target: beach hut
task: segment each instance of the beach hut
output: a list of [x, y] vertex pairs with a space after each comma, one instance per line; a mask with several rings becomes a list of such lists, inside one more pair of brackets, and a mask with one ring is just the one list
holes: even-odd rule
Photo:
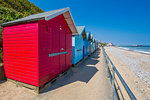
[[72, 34], [76, 34], [77, 33], [77, 29], [76, 28], [73, 20], [69, 8], [62, 8], [64, 9], [60, 9], [41, 13], [32, 15], [13, 21], [2, 24], [3, 28], [3, 47], [4, 65], [5, 73], [7, 78], [10, 79], [25, 83], [29, 85], [29, 84], [33, 86], [40, 87], [44, 85], [44, 84], [48, 82], [59, 74], [68, 69], [68, 68], [72, 66]]
[[96, 41], [96, 49], [98, 49], [98, 43], [100, 42]]
[[96, 49], [96, 38], [95, 40], [95, 51]]
[[77, 33], [77, 35], [73, 35], [72, 38], [72, 64], [76, 64], [77, 63], [81, 60], [83, 59], [84, 53], [83, 43], [84, 41], [83, 42], [84, 38], [85, 38], [87, 37], [83, 35], [85, 32], [85, 26], [77, 26], [78, 35]]
[[88, 48], [87, 44], [88, 40], [87, 42], [87, 36], [85, 28], [85, 26], [82, 32], [83, 42], [83, 58], [86, 58], [88, 56], [88, 52], [87, 48]]
[[94, 47], [96, 51], [96, 38], [94, 42], [95, 43]]
[[96, 49], [96, 39], [94, 39], [94, 45], [95, 43], [94, 48], [94, 52]]
[[91, 53], [93, 53], [93, 37], [91, 33]]
[[93, 37], [93, 42], [92, 47], [93, 53], [95, 50], [95, 39]]
[[[87, 56], [87, 37], [85, 27], [84, 25], [83, 28], [82, 26], [79, 32], [81, 35], [82, 33], [83, 43], [83, 58], [86, 58]], [[78, 29], [78, 28], [77, 27], [77, 29]]]
[[97, 43], [96, 47], [98, 50], [99, 41], [97, 41], [97, 42], [96, 45]]
[[95, 39], [93, 37], [93, 53], [95, 50]]
[[86, 33], [87, 37], [87, 54], [90, 55], [91, 53], [91, 37], [90, 32], [88, 32]]

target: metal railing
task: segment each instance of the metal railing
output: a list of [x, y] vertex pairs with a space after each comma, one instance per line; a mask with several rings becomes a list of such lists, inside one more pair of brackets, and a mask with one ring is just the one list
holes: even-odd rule
[[[109, 57], [105, 51], [106, 50], [102, 47], [103, 52], [106, 63], [107, 68], [109, 76], [111, 83], [113, 92], [112, 90], [112, 99], [115, 100], [113, 99], [117, 100], [121, 100], [120, 99], [122, 96], [122, 100], [124, 100], [124, 98], [119, 85], [117, 80], [116, 79], [115, 75], [118, 77], [123, 86], [131, 100], [137, 100], [135, 96], [130, 89], [120, 74], [114, 65]], [[120, 90], [120, 93], [121, 97], [118, 95], [118, 90]]]

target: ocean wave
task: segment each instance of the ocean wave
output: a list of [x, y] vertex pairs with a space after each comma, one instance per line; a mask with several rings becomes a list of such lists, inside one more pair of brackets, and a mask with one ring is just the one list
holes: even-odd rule
[[139, 50], [134, 48], [134, 49], [129, 48], [125, 47], [117, 47], [125, 50], [129, 50], [137, 52], [146, 54], [150, 54], [150, 50], [143, 50], [145, 49]]
[[149, 54], [150, 54], [150, 52], [146, 51], [134, 50], [133, 51], [142, 53]]
[[131, 50], [129, 48], [121, 47], [117, 47], [119, 48], [127, 50]]

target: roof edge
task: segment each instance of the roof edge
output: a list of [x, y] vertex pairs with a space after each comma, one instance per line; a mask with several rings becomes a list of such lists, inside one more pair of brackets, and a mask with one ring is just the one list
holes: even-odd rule
[[72, 19], [73, 23], [75, 27], [76, 33], [72, 33], [75, 35], [79, 33], [78, 32], [76, 26], [76, 25], [72, 16], [70, 9], [70, 7], [66, 7], [66, 10], [67, 8], [69, 12]]
[[[84, 30], [85, 30], [85, 26], [76, 26], [76, 27], [84, 27], [83, 30], [80, 32], [83, 33]], [[73, 35], [75, 36], [75, 35], [81, 35], [79, 34], [78, 30], [77, 30], [78, 34]], [[77, 29], [77, 28], [76, 28]], [[86, 33], [86, 32], [85, 32]], [[86, 35], [87, 35], [87, 34]]]
[[47, 21], [53, 18], [66, 12], [69, 11], [68, 8], [65, 8], [65, 9], [56, 13], [52, 15], [48, 16], [45, 17], [45, 21], [46, 19]]
[[78, 33], [78, 32], [75, 24], [73, 18], [71, 14], [70, 9], [71, 8], [67, 7], [65, 8], [64, 8], [60, 11], [56, 12], [55, 14], [44, 16], [40, 18], [33, 19], [29, 19], [21, 21], [16, 21], [16, 20], [4, 23], [0, 24], [1, 27], [2, 25], [2, 27], [16, 24], [28, 22], [35, 21], [39, 20], [44, 19], [47, 21], [57, 16], [66, 13], [64, 12], [68, 12], [71, 20], [72, 21], [72, 25], [69, 25], [68, 21], [67, 23], [70, 28], [70, 30], [71, 30], [73, 35], [79, 34]]
[[0, 24], [0, 26], [5, 27], [5, 26], [14, 25], [20, 23], [28, 22], [33, 21], [31, 22], [40, 20], [44, 19], [44, 17], [40, 17], [42, 18], [33, 19], [21, 21], [15, 22], [12, 24], [13, 23], [8, 23], [8, 22]]

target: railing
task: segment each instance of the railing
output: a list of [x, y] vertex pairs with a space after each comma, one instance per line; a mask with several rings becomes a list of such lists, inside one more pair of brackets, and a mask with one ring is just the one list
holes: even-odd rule
[[[116, 68], [109, 57], [105, 51], [105, 50], [102, 46], [104, 57], [105, 59], [108, 72], [111, 82], [113, 92], [112, 90], [112, 99], [115, 100], [113, 99], [117, 100], [121, 100], [120, 99], [124, 100], [124, 97], [122, 91], [121, 93], [120, 85], [119, 85], [117, 80], [116, 79], [115, 75], [116, 75], [122, 84], [128, 95], [131, 100], [138, 100], [136, 98], [126, 83]], [[120, 92], [119, 91], [120, 95], [118, 93], [118, 89]]]

